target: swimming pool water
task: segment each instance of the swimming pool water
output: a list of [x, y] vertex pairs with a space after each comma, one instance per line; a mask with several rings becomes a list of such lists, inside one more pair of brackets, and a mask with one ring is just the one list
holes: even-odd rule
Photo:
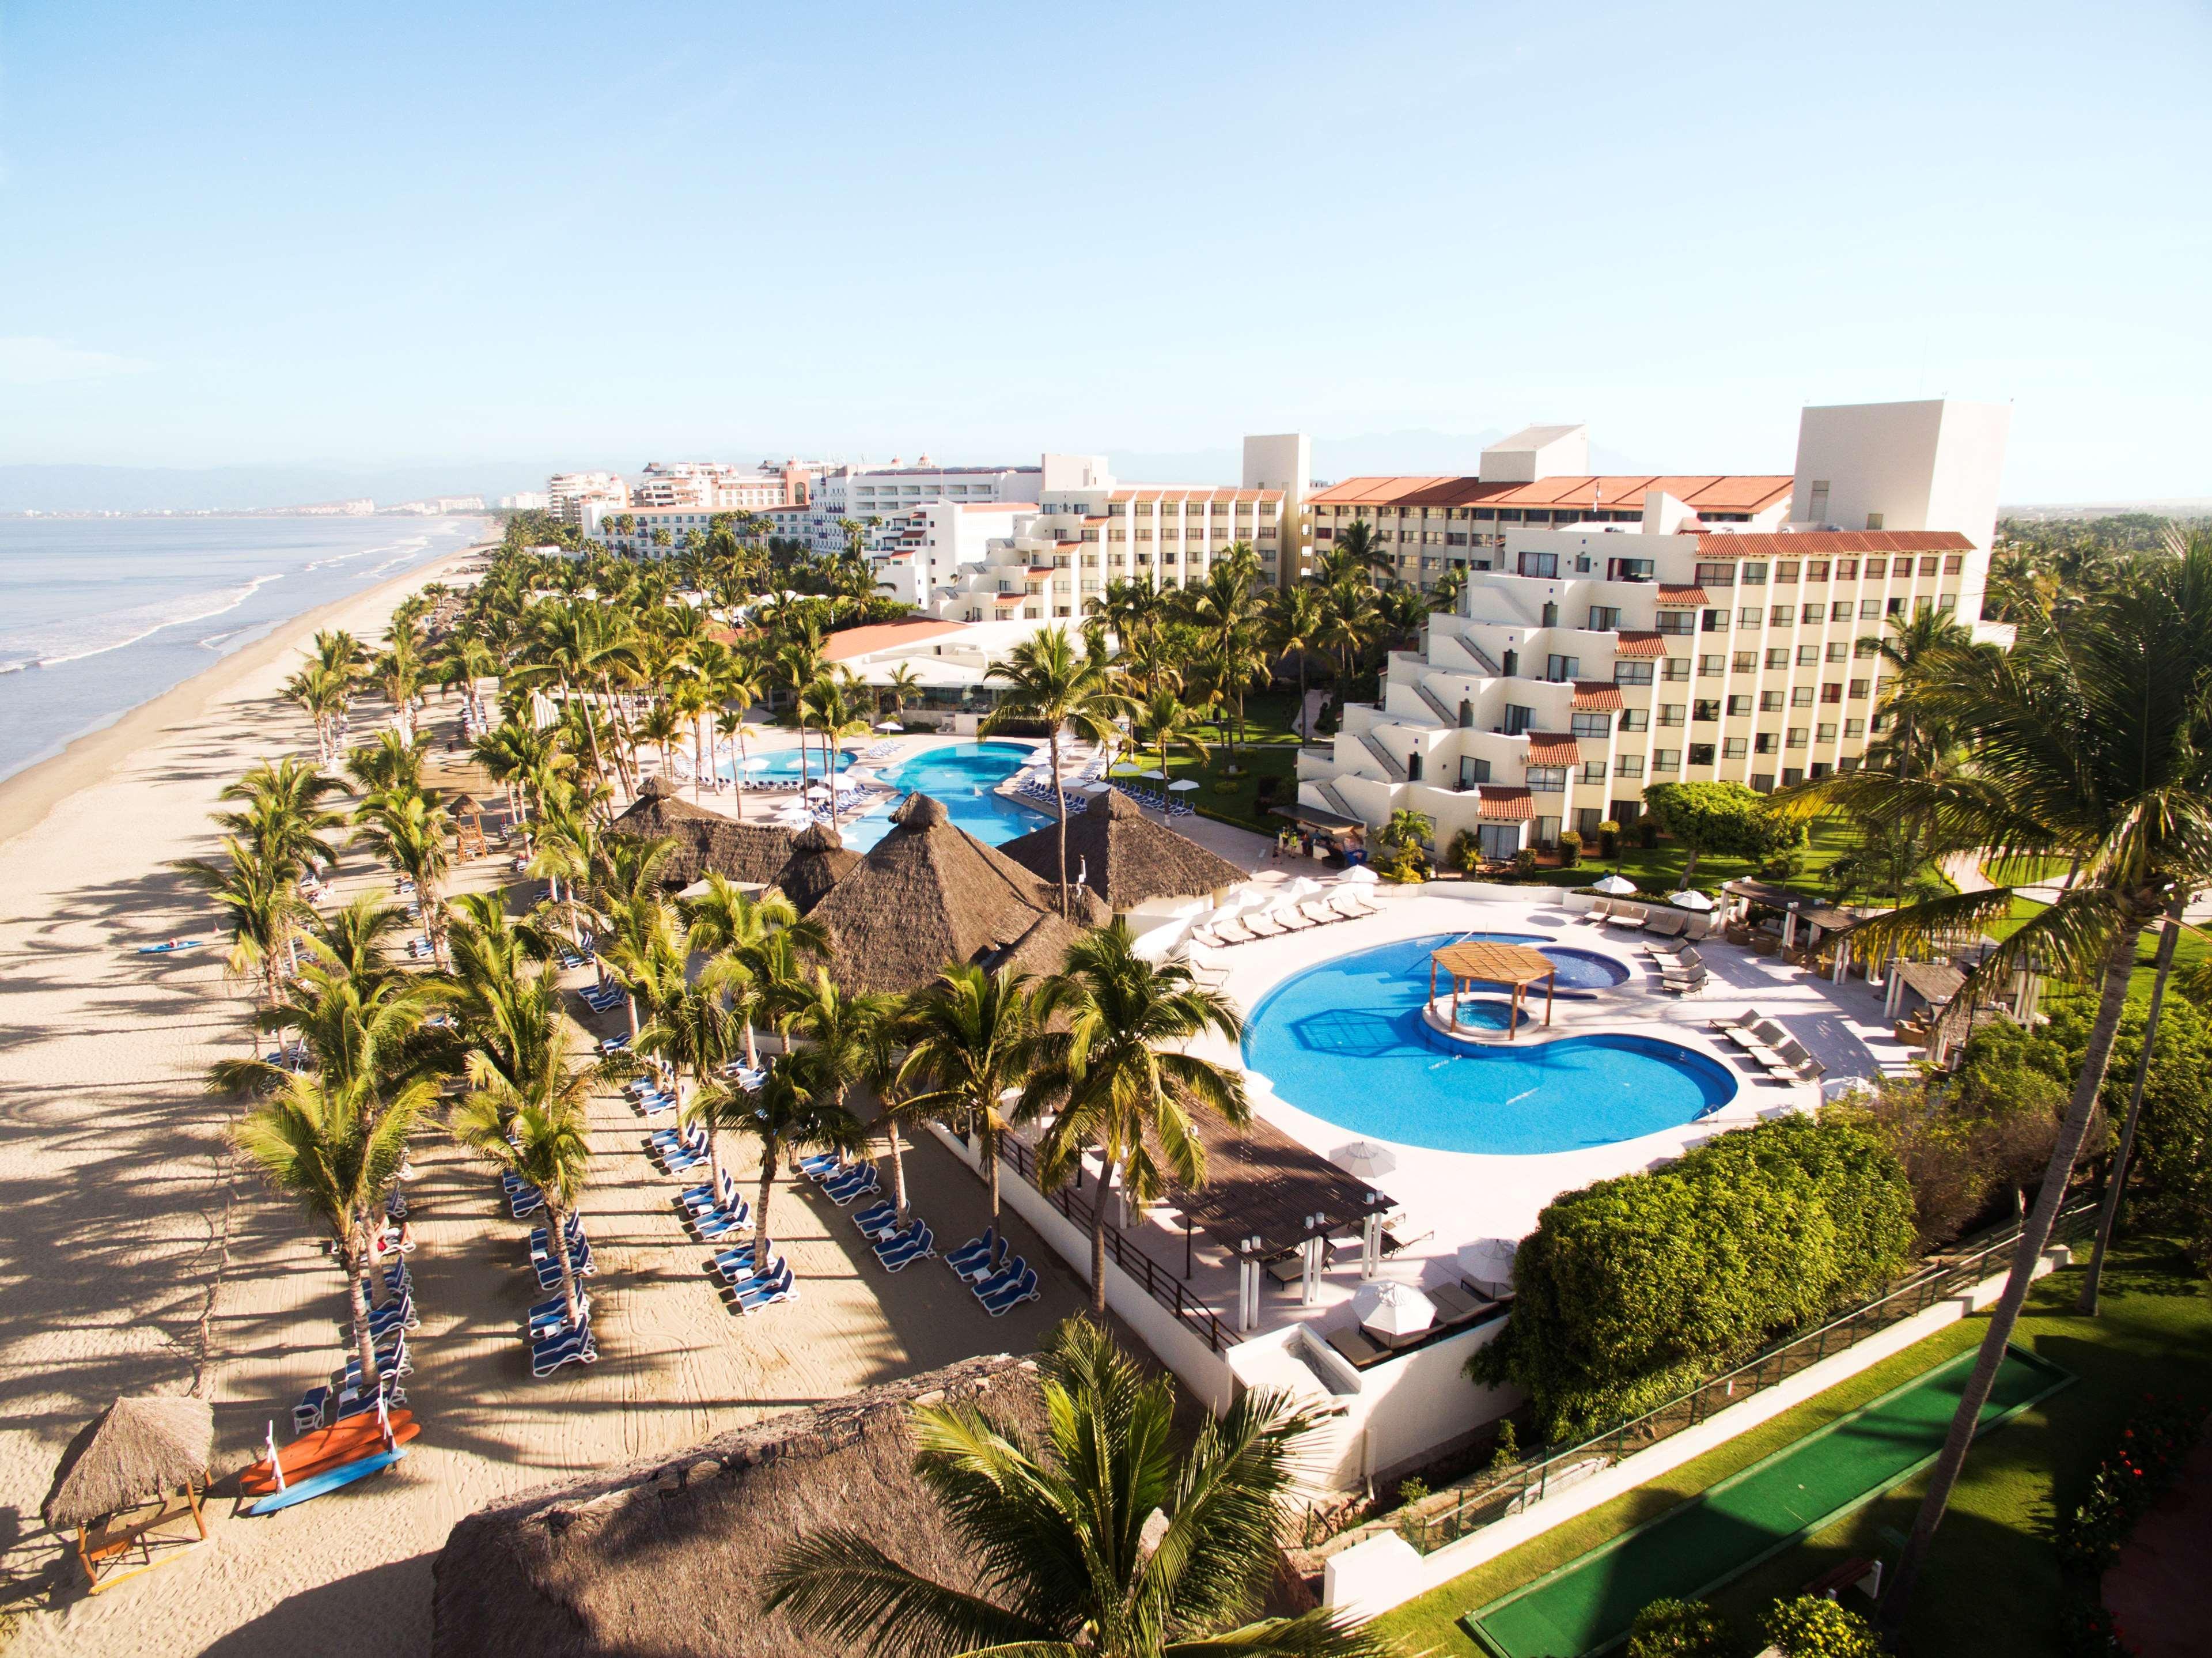
[[879, 774], [899, 794], [885, 806], [844, 826], [840, 834], [846, 848], [866, 853], [878, 844], [891, 827], [890, 815], [908, 793], [922, 792], [944, 803], [952, 823], [986, 844], [996, 846], [1053, 822], [1049, 815], [1019, 805], [994, 793], [998, 785], [1030, 762], [1031, 751], [1028, 745], [1003, 743], [953, 744], [931, 749]]
[[[1547, 934], [1476, 932], [1456, 936], [1455, 942], [1531, 944], [1556, 964], [1558, 992], [1606, 990], [1627, 981], [1630, 969], [1607, 956], [1554, 942]], [[1540, 993], [1543, 986], [1531, 987], [1531, 995]]]
[[[1469, 935], [1438, 934], [1374, 947], [1318, 964], [1288, 978], [1253, 1010], [1243, 1036], [1246, 1065], [1269, 1078], [1283, 1100], [1354, 1133], [1445, 1151], [1523, 1155], [1564, 1151], [1612, 1144], [1688, 1123], [1735, 1096], [1736, 1078], [1723, 1066], [1675, 1043], [1633, 1035], [1598, 1035], [1446, 1054], [1430, 1043], [1422, 1023], [1431, 951]], [[1539, 935], [1473, 935], [1533, 943]]]
[[[750, 753], [744, 775], [750, 780], [769, 779], [794, 780], [800, 775], [800, 750], [795, 748]], [[828, 756], [818, 743], [810, 743], [806, 751], [805, 773], [810, 779], [822, 779], [827, 768]], [[841, 774], [852, 767], [855, 756], [848, 747], [838, 755], [837, 768]], [[733, 762], [725, 761], [721, 768], [724, 777], [732, 775]]]

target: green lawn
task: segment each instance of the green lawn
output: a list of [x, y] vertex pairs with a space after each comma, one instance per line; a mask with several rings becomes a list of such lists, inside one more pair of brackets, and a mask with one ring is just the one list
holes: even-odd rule
[[[2079, 1379], [1976, 1445], [1937, 1540], [1905, 1631], [1911, 1652], [1956, 1658], [2057, 1658], [2055, 1619], [2061, 1588], [2048, 1540], [2051, 1515], [2073, 1496], [2144, 1394], [2182, 1394], [2212, 1410], [2212, 1290], [2166, 1242], [2123, 1242], [2108, 1270], [2103, 1316], [2086, 1321], [2071, 1311], [2080, 1272], [2058, 1272], [2038, 1285], [2014, 1339]], [[1410, 1654], [1473, 1655], [1478, 1650], [1456, 1619], [1655, 1515], [1978, 1342], [1986, 1325], [1976, 1317], [1943, 1332], [1676, 1470], [1387, 1615], [1380, 1623]], [[1759, 1567], [1712, 1597], [1747, 1632], [1765, 1607], [1848, 1558], [1893, 1558], [1925, 1486], [1923, 1475]]]
[[[1284, 803], [1296, 799], [1296, 757], [1299, 744], [1289, 727], [1298, 701], [1295, 691], [1252, 696], [1247, 701], [1243, 733], [1232, 760], [1239, 774], [1231, 775], [1230, 732], [1225, 725], [1202, 725], [1198, 733], [1211, 752], [1202, 765], [1184, 752], [1171, 753], [1167, 768], [1171, 780], [1192, 779], [1202, 785], [1192, 796], [1200, 813], [1273, 837], [1288, 821], [1273, 815], [1257, 799], [1261, 777], [1276, 778], [1273, 800]], [[1157, 754], [1139, 754], [1115, 768], [1118, 775], [1158, 768]]]
[[[1626, 836], [1617, 860], [1598, 858], [1595, 845], [1589, 846], [1578, 865], [1565, 868], [1540, 867], [1530, 879], [1539, 884], [1565, 887], [1584, 887], [1617, 869], [1646, 894], [1661, 895], [1674, 890], [1689, 861], [1688, 851], [1664, 837], [1650, 851], [1640, 847], [1632, 831]], [[1838, 823], [1819, 818], [1810, 824], [1803, 869], [1796, 878], [1770, 884], [1812, 897], [1827, 896], [1821, 879], [1829, 865], [1850, 847], [1850, 835]], [[1694, 884], [1710, 890], [1726, 881], [1758, 875], [1755, 864], [1746, 859], [1709, 853], [1698, 859]]]

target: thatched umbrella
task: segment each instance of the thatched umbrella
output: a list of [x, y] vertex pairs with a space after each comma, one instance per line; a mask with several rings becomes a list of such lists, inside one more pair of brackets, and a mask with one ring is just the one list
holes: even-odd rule
[[943, 804], [915, 793], [897, 809], [891, 830], [820, 900], [809, 916], [829, 930], [840, 981], [853, 991], [905, 993], [929, 983], [949, 963], [974, 963], [991, 971], [1006, 964], [1033, 973], [1058, 971], [1067, 946], [1086, 928], [1110, 919], [1105, 904], [1083, 887], [1075, 890], [1073, 915], [1059, 915], [1057, 888], [952, 824]]
[[[94, 1593], [119, 1575], [109, 1565], [135, 1547], [143, 1558], [140, 1570], [156, 1564], [145, 1533], [188, 1510], [203, 1540], [207, 1534], [197, 1494], [207, 1482], [213, 1430], [211, 1408], [206, 1401], [185, 1395], [120, 1397], [75, 1437], [64, 1453], [41, 1512], [50, 1527], [77, 1529], [79, 1556]], [[104, 1521], [158, 1499], [162, 1504], [160, 1513], [122, 1534], [108, 1530]], [[180, 1491], [187, 1509], [172, 1512], [167, 1498]]]
[[681, 799], [661, 778], [648, 779], [635, 801], [610, 823], [610, 832], [647, 840], [671, 838], [676, 846], [659, 874], [662, 885], [672, 890], [690, 886], [713, 870], [734, 881], [761, 885], [771, 884], [791, 859], [796, 841], [792, 829], [777, 826], [740, 823]]
[[[1118, 914], [1156, 899], [1217, 895], [1249, 879], [1247, 872], [1146, 815], [1136, 803], [1117, 790], [1094, 797], [1085, 811], [1069, 817], [1066, 827], [1066, 854], [1070, 881], [1081, 872], [1082, 881]], [[1055, 824], [1004, 843], [999, 852], [1043, 878], [1056, 884], [1060, 878], [1058, 829]]]

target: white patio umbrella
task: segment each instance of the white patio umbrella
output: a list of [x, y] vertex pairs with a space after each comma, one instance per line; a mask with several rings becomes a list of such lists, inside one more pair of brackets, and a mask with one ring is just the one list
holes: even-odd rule
[[1476, 1284], [1510, 1288], [1513, 1282], [1513, 1266], [1518, 1246], [1518, 1241], [1492, 1237], [1460, 1246], [1456, 1257], [1463, 1275]]
[[1358, 1178], [1370, 1181], [1393, 1171], [1396, 1166], [1395, 1156], [1389, 1148], [1372, 1141], [1360, 1140], [1344, 1145], [1330, 1154], [1331, 1161]]
[[1201, 786], [1194, 780], [1184, 779], [1168, 783], [1168, 789], [1171, 792], [1185, 792], [1197, 789]]
[[1622, 896], [1635, 893], [1638, 889], [1634, 882], [1617, 874], [1610, 874], [1593, 884], [1591, 890], [1607, 896]]
[[880, 732], [902, 732], [904, 729], [901, 721], [890, 720], [886, 720], [877, 724], [873, 729]]
[[1363, 864], [1352, 867], [1338, 878], [1339, 884], [1364, 884], [1376, 883], [1380, 878], [1370, 867]]
[[1364, 1327], [1394, 1339], [1419, 1333], [1434, 1324], [1437, 1309], [1431, 1301], [1413, 1286], [1391, 1280], [1374, 1280], [1361, 1286], [1352, 1299], [1354, 1310]]
[[1716, 907], [1713, 900], [1704, 893], [1692, 890], [1685, 890], [1672, 896], [1668, 902], [1675, 907], [1695, 911], [1708, 912]]
[[1099, 781], [1080, 786], [1079, 792], [1092, 796], [1096, 796], [1112, 792], [1112, 785], [1103, 781]]
[[1164, 780], [1167, 775], [1166, 772], [1158, 769], [1148, 769], [1138, 774], [1145, 779], [1158, 780]]

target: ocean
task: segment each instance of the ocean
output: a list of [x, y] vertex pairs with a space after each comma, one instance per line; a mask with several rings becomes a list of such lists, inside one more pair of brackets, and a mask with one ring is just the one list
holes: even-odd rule
[[0, 778], [59, 753], [76, 738], [106, 726], [295, 617], [484, 538], [489, 525], [483, 519], [149, 518], [71, 519], [0, 518]]

